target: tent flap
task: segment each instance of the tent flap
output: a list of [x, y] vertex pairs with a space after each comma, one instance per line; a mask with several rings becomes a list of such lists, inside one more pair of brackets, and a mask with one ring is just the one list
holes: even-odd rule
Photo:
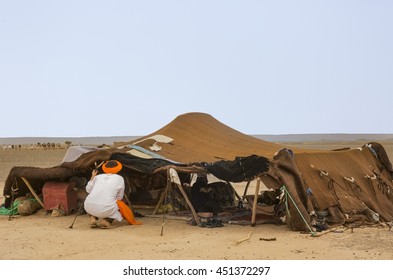
[[247, 157], [237, 157], [232, 161], [223, 160], [215, 162], [211, 164], [207, 164], [206, 167], [209, 173], [211, 173], [220, 179], [229, 182], [238, 182], [251, 181], [256, 177], [269, 170], [269, 161], [267, 158], [260, 156], [252, 155]]

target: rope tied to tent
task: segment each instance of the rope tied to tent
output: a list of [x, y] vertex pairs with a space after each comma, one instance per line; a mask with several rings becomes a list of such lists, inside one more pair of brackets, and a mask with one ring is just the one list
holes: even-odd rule
[[[319, 170], [319, 174], [322, 178], [324, 176], [328, 178], [329, 181], [328, 181], [327, 185], [329, 190], [332, 191], [333, 194], [337, 201], [338, 203], [339, 199], [339, 198], [336, 192], [334, 185], [335, 184], [341, 188], [341, 189], [345, 190], [342, 186], [337, 183], [329, 174], [326, 170]], [[312, 168], [316, 168], [312, 165], [311, 166]]]
[[311, 164], [311, 168], [315, 169], [320, 172], [319, 173], [319, 174], [321, 177], [325, 177], [324, 176], [328, 178], [327, 187], [328, 189], [332, 194], [336, 200], [338, 206], [341, 210], [343, 209], [341, 205], [339, 196], [338, 196], [336, 191], [335, 184], [342, 189], [342, 190], [347, 191], [347, 189], [343, 187], [335, 181], [333, 177], [332, 178], [326, 170], [322, 170], [318, 168]]
[[321, 177], [324, 176], [329, 176], [329, 173], [327, 171], [323, 170], [320, 171], [320, 175]]
[[389, 196], [390, 190], [390, 189], [388, 185], [387, 186], [386, 182], [380, 180], [379, 182], [378, 180], [378, 189], [382, 191], [382, 194], [388, 194]]
[[[389, 186], [383, 178], [382, 179], [381, 173], [377, 172], [374, 169], [373, 171], [377, 181], [377, 186], [380, 191], [382, 191], [382, 194], [384, 194], [390, 199], [391, 188]], [[370, 181], [371, 183], [371, 180]]]
[[352, 183], [356, 182], [354, 181], [356, 180], [352, 177], [344, 177], [344, 179]]
[[365, 178], [371, 180], [376, 180], [377, 178], [375, 174], [371, 176], [369, 175], [365, 175]]
[[360, 192], [362, 191], [360, 187], [355, 181], [354, 177], [344, 177], [344, 180], [348, 181], [352, 190], [355, 192]]
[[[280, 190], [283, 191], [284, 191], [286, 197], [286, 201], [288, 196], [289, 197], [291, 201], [294, 205], [299, 214], [307, 227], [308, 228], [310, 232], [312, 237], [316, 236], [316, 231], [315, 233], [307, 222], [305, 218], [298, 207], [287, 189], [285, 185], [283, 185]], [[287, 213], [289, 213], [287, 200], [286, 202], [286, 207]]]
[[387, 183], [385, 182], [380, 178], [379, 178], [375, 175], [374, 174], [371, 178], [369, 175], [366, 175], [365, 178], [367, 178], [371, 188], [372, 186], [373, 188], [373, 184], [372, 180], [377, 180], [377, 187], [381, 192], [382, 190], [382, 194], [386, 194], [386, 195], [389, 199], [389, 196], [391, 192], [391, 190]]

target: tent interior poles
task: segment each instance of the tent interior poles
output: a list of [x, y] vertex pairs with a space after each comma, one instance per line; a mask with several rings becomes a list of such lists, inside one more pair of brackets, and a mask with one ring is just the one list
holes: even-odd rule
[[257, 185], [256, 185], [254, 198], [252, 211], [251, 226], [254, 227], [255, 227], [256, 224], [255, 219], [256, 221], [256, 217], [257, 203], [258, 197], [260, 186], [261, 180], [259, 176], [257, 179]]

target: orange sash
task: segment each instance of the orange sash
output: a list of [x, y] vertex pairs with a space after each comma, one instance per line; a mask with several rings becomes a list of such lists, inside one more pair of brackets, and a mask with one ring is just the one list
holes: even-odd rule
[[129, 224], [136, 225], [141, 225], [142, 223], [143, 222], [136, 221], [133, 214], [132, 210], [129, 208], [127, 204], [126, 204], [121, 200], [117, 200], [117, 204], [120, 212], [123, 218], [128, 221]]

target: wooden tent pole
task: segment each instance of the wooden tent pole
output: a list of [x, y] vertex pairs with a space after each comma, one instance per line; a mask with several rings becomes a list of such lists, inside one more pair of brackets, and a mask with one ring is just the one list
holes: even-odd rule
[[[170, 176], [169, 169], [167, 171], [167, 183], [165, 191], [164, 200], [165, 200], [168, 194], [169, 189], [170, 191], [171, 182], [172, 184]], [[165, 219], [165, 209], [163, 209], [162, 220], [161, 230], [161, 234], [159, 235], [163, 236], [164, 231]]]
[[248, 181], [245, 188], [243, 195], [243, 199], [244, 199], [247, 193], [250, 183], [250, 181]]
[[158, 202], [157, 203], [155, 208], [153, 212], [153, 214], [154, 216], [157, 212], [162, 203], [163, 202], [166, 195], [166, 188], [161, 194], [161, 195]]
[[257, 184], [256, 186], [254, 198], [252, 212], [251, 226], [254, 227], [255, 227], [256, 223], [255, 221], [256, 219], [256, 212], [258, 196], [260, 187], [260, 183], [261, 179], [259, 177], [257, 180]]
[[230, 186], [234, 192], [235, 195], [239, 201], [242, 200], [242, 199], [235, 189], [231, 183], [227, 181], [226, 183], [229, 185], [230, 185]]
[[172, 183], [171, 173], [171, 169], [176, 173], [176, 176], [179, 180], [177, 181], [178, 180], [174, 180], [174, 182], [180, 191], [187, 204], [189, 207], [196, 222], [200, 227], [201, 224], [200, 219], [197, 214], [192, 204], [184, 190], [181, 184], [181, 183], [180, 179], [178, 178], [177, 171], [174, 169], [173, 168], [169, 168], [167, 172], [168, 172], [169, 183]]
[[42, 201], [34, 190], [33, 188], [29, 182], [25, 177], [21, 177], [21, 178], [25, 183], [28, 188], [33, 195], [42, 207], [43, 208], [45, 208], [44, 205]]
[[[175, 214], [177, 214], [177, 210], [175, 208], [173, 197], [172, 181], [170, 179], [170, 182], [168, 186], [168, 194], [167, 196], [169, 200], [170, 205], [172, 206], [172, 209]], [[170, 173], [168, 168], [168, 174], [170, 177]]]
[[[127, 193], [127, 192], [125, 189], [124, 196], [127, 201], [128, 205], [132, 212], [134, 210], [132, 206], [131, 201], [128, 196]], [[131, 188], [128, 178], [126, 178], [126, 187], [128, 187], [128, 190], [131, 190]], [[129, 191], [128, 193], [130, 193]]]
[[194, 218], [197, 224], [200, 226], [201, 224], [200, 220], [191, 202], [187, 196], [187, 195], [184, 190], [182, 186], [178, 184], [176, 184], [178, 187], [183, 196], [186, 201], [187, 204], [190, 208]]

